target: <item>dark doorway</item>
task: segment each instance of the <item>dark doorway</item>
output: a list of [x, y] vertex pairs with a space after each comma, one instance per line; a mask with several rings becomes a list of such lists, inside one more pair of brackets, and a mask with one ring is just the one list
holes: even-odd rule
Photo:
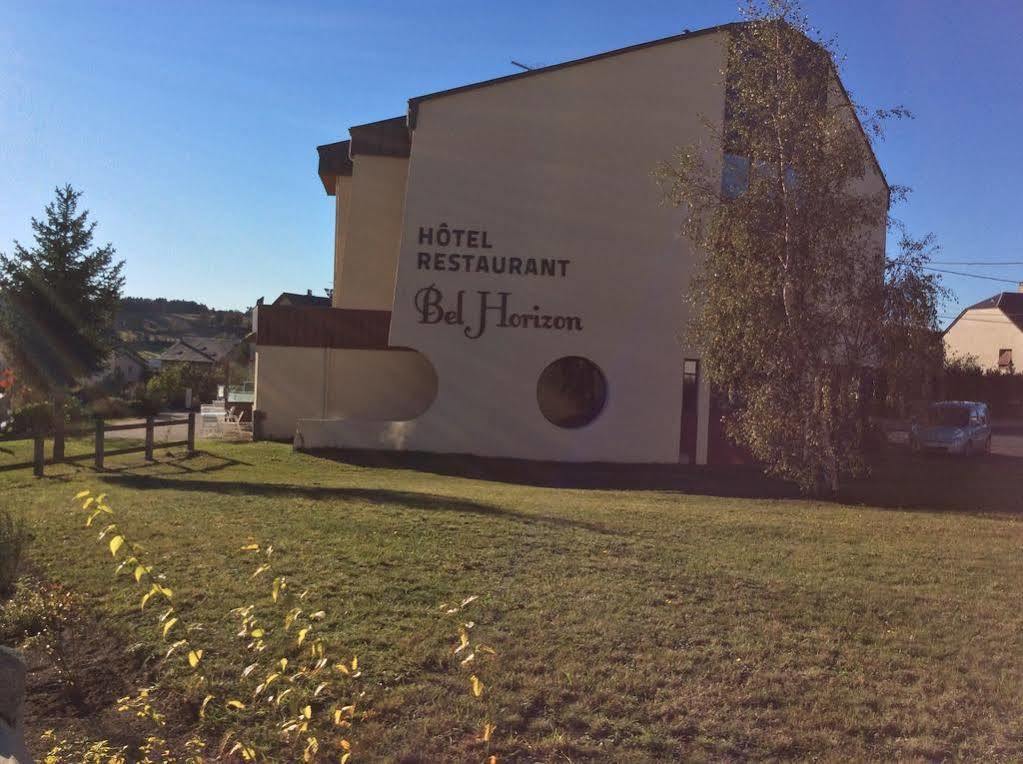
[[697, 425], [698, 412], [699, 364], [698, 359], [685, 359], [683, 363], [682, 386], [682, 402], [680, 444], [680, 462], [695, 463], [696, 457]]

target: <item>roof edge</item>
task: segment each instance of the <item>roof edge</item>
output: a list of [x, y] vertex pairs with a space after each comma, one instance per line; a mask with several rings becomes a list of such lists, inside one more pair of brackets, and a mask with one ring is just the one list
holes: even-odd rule
[[410, 130], [415, 129], [418, 119], [418, 109], [420, 104], [425, 101], [504, 83], [509, 81], [522, 79], [554, 71], [656, 46], [730, 30], [748, 22], [731, 22], [657, 39], [547, 66], [503, 76], [410, 98], [408, 102], [408, 126]]

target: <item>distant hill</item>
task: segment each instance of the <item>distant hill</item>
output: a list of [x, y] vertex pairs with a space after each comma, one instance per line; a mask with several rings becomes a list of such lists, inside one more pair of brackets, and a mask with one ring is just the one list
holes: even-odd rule
[[146, 358], [158, 355], [184, 335], [192, 335], [204, 337], [244, 337], [250, 330], [250, 314], [241, 311], [212, 309], [204, 304], [188, 300], [157, 298], [124, 297], [115, 322], [115, 330], [122, 343]]

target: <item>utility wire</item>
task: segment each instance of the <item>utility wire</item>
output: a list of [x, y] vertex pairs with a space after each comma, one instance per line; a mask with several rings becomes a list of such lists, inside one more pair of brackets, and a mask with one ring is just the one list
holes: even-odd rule
[[923, 269], [935, 272], [973, 278], [1000, 282], [1014, 284], [1018, 284], [1019, 280], [994, 277], [957, 271], [935, 268], [923, 265]]
[[953, 261], [931, 260], [931, 264], [942, 265], [971, 266], [1023, 266], [1023, 261]]

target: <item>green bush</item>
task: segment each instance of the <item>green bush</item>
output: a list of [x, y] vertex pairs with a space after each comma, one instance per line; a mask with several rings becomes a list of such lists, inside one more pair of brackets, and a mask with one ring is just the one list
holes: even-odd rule
[[116, 397], [95, 399], [90, 405], [90, 412], [94, 418], [111, 419], [129, 418], [135, 415], [135, 408], [129, 401]]
[[196, 364], [173, 364], [162, 369], [146, 383], [146, 393], [151, 399], [160, 400], [165, 404], [177, 407], [184, 406], [185, 388], [191, 388], [193, 396], [193, 403], [203, 400], [212, 400], [215, 396], [217, 382], [211, 369]]
[[13, 515], [9, 510], [0, 509], [0, 595], [5, 596], [13, 591], [20, 563], [25, 550], [31, 539], [31, 535], [22, 517]]
[[11, 434], [29, 434], [37, 430], [49, 431], [53, 426], [55, 420], [52, 403], [40, 401], [26, 404], [18, 408], [13, 412], [10, 430]]

